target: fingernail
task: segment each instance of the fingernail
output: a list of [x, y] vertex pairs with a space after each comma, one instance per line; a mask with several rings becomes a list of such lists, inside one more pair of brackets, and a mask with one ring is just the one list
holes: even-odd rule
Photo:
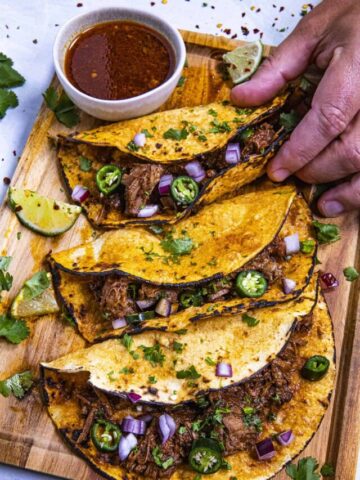
[[290, 174], [290, 173], [287, 169], [283, 169], [281, 168], [270, 172], [271, 179], [275, 181], [276, 182], [280, 182], [286, 179]]
[[339, 202], [334, 200], [332, 201], [326, 201], [321, 205], [321, 209], [323, 213], [327, 216], [332, 217], [334, 217], [343, 213], [344, 212], [344, 208], [342, 204]]

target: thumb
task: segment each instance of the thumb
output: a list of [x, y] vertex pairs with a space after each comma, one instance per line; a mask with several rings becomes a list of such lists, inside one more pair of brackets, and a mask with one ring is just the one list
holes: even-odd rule
[[352, 177], [350, 181], [341, 184], [323, 194], [318, 202], [318, 208], [323, 215], [327, 217], [335, 217], [345, 212], [353, 210], [360, 210], [360, 172]]
[[290, 36], [268, 57], [263, 62], [257, 71], [250, 80], [240, 85], [234, 87], [231, 92], [231, 100], [234, 104], [242, 107], [247, 106], [258, 106], [270, 100], [290, 81], [295, 79], [306, 70], [310, 61], [312, 53], [319, 39], [317, 35], [310, 36], [304, 19], [298, 26]]

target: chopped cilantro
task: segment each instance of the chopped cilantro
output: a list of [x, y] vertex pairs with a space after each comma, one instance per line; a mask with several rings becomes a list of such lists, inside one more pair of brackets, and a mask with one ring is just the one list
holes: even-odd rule
[[160, 255], [157, 253], [153, 251], [153, 246], [151, 246], [150, 250], [145, 250], [145, 247], [143, 246], [139, 249], [144, 253], [145, 257], [145, 260], [148, 261], [153, 261], [155, 257], [159, 257]]
[[260, 417], [256, 414], [254, 409], [252, 409], [252, 413], [247, 414], [244, 412], [243, 420], [244, 424], [248, 427], [254, 427], [256, 431], [258, 433], [262, 432], [263, 428], [263, 426]]
[[9, 266], [12, 259], [12, 257], [8, 256], [4, 256], [0, 257], [0, 295], [2, 291], [8, 291], [11, 289], [13, 278], [11, 274], [7, 272]]
[[359, 278], [360, 275], [356, 268], [352, 267], [346, 267], [343, 271], [343, 273], [347, 281], [351, 282], [354, 281]]
[[211, 366], [215, 366], [216, 364], [216, 362], [210, 357], [206, 357], [205, 360], [206, 363]]
[[4, 337], [10, 342], [14, 344], [18, 344], [22, 341], [27, 338], [29, 334], [29, 330], [25, 322], [26, 321], [15, 319], [5, 314], [0, 315], [0, 337]]
[[242, 321], [246, 323], [249, 327], [253, 327], [257, 325], [260, 321], [254, 317], [251, 316], [246, 313], [245, 312], [242, 316]]
[[92, 162], [92, 161], [87, 158], [83, 156], [80, 156], [79, 160], [80, 162], [80, 170], [87, 172], [91, 170]]
[[325, 463], [322, 467], [320, 471], [320, 472], [323, 477], [327, 477], [334, 476], [335, 472], [335, 470], [333, 466]]
[[179, 256], [186, 255], [190, 253], [195, 246], [191, 238], [184, 233], [182, 237], [176, 238], [173, 237], [172, 234], [167, 234], [164, 240], [161, 241], [161, 245], [163, 249], [171, 254], [170, 259], [176, 264], [179, 260]]
[[242, 409], [245, 415], [250, 415], [254, 413], [255, 411], [255, 409], [254, 408], [249, 406], [244, 406], [246, 407], [242, 407], [244, 408]]
[[152, 449], [152, 455], [156, 464], [157, 465], [165, 470], [167, 469], [174, 464], [174, 460], [172, 456], [169, 457], [165, 460], [163, 460], [163, 454], [161, 451], [160, 446], [156, 446], [156, 447]]
[[124, 375], [132, 374], [134, 373], [134, 369], [131, 367], [124, 367], [118, 372], [121, 374], [126, 374]]
[[14, 108], [18, 106], [18, 100], [17, 95], [13, 92], [12, 91], [1, 88], [0, 89], [0, 119], [4, 118], [8, 109], [10, 108]]
[[178, 431], [180, 435], [181, 435], [185, 434], [187, 430], [186, 427], [182, 426], [180, 426]]
[[296, 126], [299, 123], [300, 119], [297, 113], [293, 110], [292, 109], [289, 113], [284, 113], [283, 111], [280, 115], [280, 125], [285, 128], [286, 131], [292, 131]]
[[177, 331], [173, 332], [179, 335], [185, 335], [187, 333], [187, 329], [178, 329], [180, 330], [175, 330]]
[[181, 87], [184, 86], [184, 85], [186, 81], [186, 77], [182, 76], [179, 79], [178, 84], [177, 82], [177, 87]]
[[181, 379], [190, 379], [195, 380], [201, 377], [201, 375], [197, 372], [196, 368], [192, 365], [187, 369], [181, 370], [176, 372], [176, 378]]
[[116, 381], [116, 378], [112, 375], [114, 375], [114, 371], [113, 370], [111, 371], [106, 374], [108, 378], [111, 382]]
[[254, 135], [254, 129], [250, 127], [248, 127], [240, 133], [240, 137], [242, 141], [244, 141], [250, 138]]
[[50, 285], [50, 280], [46, 271], [39, 271], [34, 274], [30, 279], [25, 282], [23, 287], [24, 293], [24, 299], [30, 300], [37, 297], [45, 291]]
[[203, 142], [207, 141], [207, 137], [203, 134], [199, 134], [201, 135], [198, 135], [197, 139], [202, 142]]
[[211, 108], [211, 109], [208, 110], [208, 114], [214, 116], [212, 117], [216, 117], [218, 116], [218, 112], [215, 110]]
[[43, 94], [45, 102], [49, 109], [53, 111], [58, 121], [63, 124], [67, 127], [70, 128], [76, 125], [80, 120], [78, 112], [74, 104], [63, 91], [59, 96], [53, 87], [49, 87]]
[[5, 397], [7, 397], [12, 394], [18, 399], [22, 399], [27, 391], [31, 388], [33, 384], [33, 380], [32, 375], [30, 371], [24, 371], [24, 372], [16, 374], [9, 378], [0, 382], [0, 394]]
[[131, 349], [133, 344], [133, 340], [131, 336], [127, 334], [126, 334], [122, 337], [121, 342], [126, 349], [126, 350], [130, 352]]
[[235, 108], [236, 114], [239, 115], [247, 115], [251, 113], [252, 113], [253, 110], [250, 108]]
[[173, 343], [173, 350], [178, 353], [181, 353], [184, 349], [185, 345], [182, 343], [175, 341]]
[[229, 132], [231, 131], [231, 127], [229, 126], [228, 122], [225, 121], [221, 122], [215, 118], [211, 123], [212, 127], [209, 131], [209, 133], [224, 133]]
[[151, 384], [155, 384], [157, 383], [157, 379], [156, 376], [150, 375], [148, 378], [149, 383]]
[[330, 224], [321, 223], [314, 219], [313, 223], [319, 243], [322, 244], [332, 243], [337, 241], [341, 238], [340, 234], [340, 230], [338, 226], [334, 224]]
[[142, 345], [141, 346], [142, 349], [144, 353], [144, 359], [145, 359], [150, 362], [153, 367], [154, 367], [158, 364], [163, 365], [164, 359], [165, 361], [165, 356], [162, 350], [161, 349], [159, 344], [155, 344], [154, 346], [149, 347]]
[[149, 227], [149, 230], [153, 232], [154, 234], [159, 235], [163, 233], [163, 227], [159, 225], [154, 224]]
[[300, 242], [300, 251], [303, 253], [312, 253], [315, 247], [315, 241], [313, 240], [305, 240]]
[[175, 140], [179, 141], [187, 138], [188, 134], [188, 130], [186, 128], [178, 129], [170, 128], [163, 134], [163, 138], [168, 139]]
[[151, 138], [155, 136], [153, 135], [146, 129], [142, 129], [141, 132], [142, 133], [144, 134], [146, 138]]
[[316, 471], [318, 468], [318, 464], [315, 458], [310, 457], [306, 457], [299, 460], [297, 465], [293, 464], [286, 465], [286, 474], [294, 480], [320, 480], [320, 475]]
[[127, 145], [127, 149], [131, 151], [138, 151], [139, 149], [139, 147], [135, 144], [133, 140], [131, 140]]

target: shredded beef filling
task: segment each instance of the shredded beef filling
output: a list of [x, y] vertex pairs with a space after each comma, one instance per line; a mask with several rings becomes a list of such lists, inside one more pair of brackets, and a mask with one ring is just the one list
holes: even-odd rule
[[[312, 324], [312, 314], [302, 318], [297, 325], [288, 343], [280, 355], [261, 371], [242, 384], [211, 392], [198, 398], [196, 402], [180, 406], [163, 408], [155, 406], [144, 405], [142, 413], [132, 415], [140, 418], [143, 414], [149, 414], [153, 417], [144, 436], [138, 436], [138, 445], [122, 465], [128, 471], [154, 480], [171, 477], [178, 464], [187, 463], [193, 441], [200, 437], [212, 437], [223, 444], [225, 456], [244, 450], [254, 453], [255, 445], [265, 424], [274, 421], [283, 404], [289, 402], [299, 387], [293, 373], [300, 370], [304, 359], [299, 356], [299, 346], [304, 345]], [[89, 432], [94, 419], [100, 417], [121, 425], [122, 411], [128, 408], [133, 409], [129, 401], [97, 391], [86, 382], [71, 382], [58, 385], [64, 399], [75, 398], [79, 404], [83, 420], [82, 429], [67, 432], [72, 441], [88, 448], [90, 440]], [[158, 417], [165, 412], [172, 416], [176, 424], [176, 432], [173, 437], [163, 444], [158, 426]], [[120, 464], [117, 452], [111, 454], [98, 452], [98, 460], [116, 465]], [[174, 463], [166, 469], [157, 464], [154, 455], [155, 451], [162, 461], [172, 458]]]
[[[89, 287], [95, 296], [103, 312], [111, 321], [144, 310], [153, 310], [156, 303], [160, 298], [165, 298], [169, 300], [173, 308], [173, 314], [179, 307], [180, 294], [185, 291], [174, 288], [165, 288], [160, 286], [145, 284], [136, 284], [125, 277], [120, 277], [112, 274], [104, 279], [98, 279], [89, 283]], [[285, 257], [285, 245], [283, 240], [277, 238], [261, 253], [243, 267], [240, 271], [247, 270], [256, 270], [262, 273], [268, 281], [270, 285], [282, 278], [282, 267], [279, 261]], [[234, 281], [237, 275], [237, 273], [221, 279], [213, 281], [207, 284], [203, 284], [200, 289], [204, 303], [210, 303], [228, 299], [236, 295], [234, 288]], [[143, 306], [140, 308], [137, 303], [141, 301]]]
[[266, 122], [261, 124], [250, 137], [244, 140], [244, 146], [242, 152], [242, 156], [246, 157], [250, 155], [262, 153], [272, 142], [275, 135], [275, 131], [272, 125]]

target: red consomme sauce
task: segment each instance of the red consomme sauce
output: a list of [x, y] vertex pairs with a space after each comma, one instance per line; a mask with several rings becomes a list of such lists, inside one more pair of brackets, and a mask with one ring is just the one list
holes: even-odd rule
[[171, 47], [165, 38], [151, 28], [138, 23], [127, 21], [109, 21], [92, 26], [78, 35], [73, 41], [67, 50], [65, 56], [65, 73], [69, 81], [80, 91], [92, 97], [108, 100], [119, 100], [138, 96], [159, 86], [170, 77], [174, 69], [174, 55]]

